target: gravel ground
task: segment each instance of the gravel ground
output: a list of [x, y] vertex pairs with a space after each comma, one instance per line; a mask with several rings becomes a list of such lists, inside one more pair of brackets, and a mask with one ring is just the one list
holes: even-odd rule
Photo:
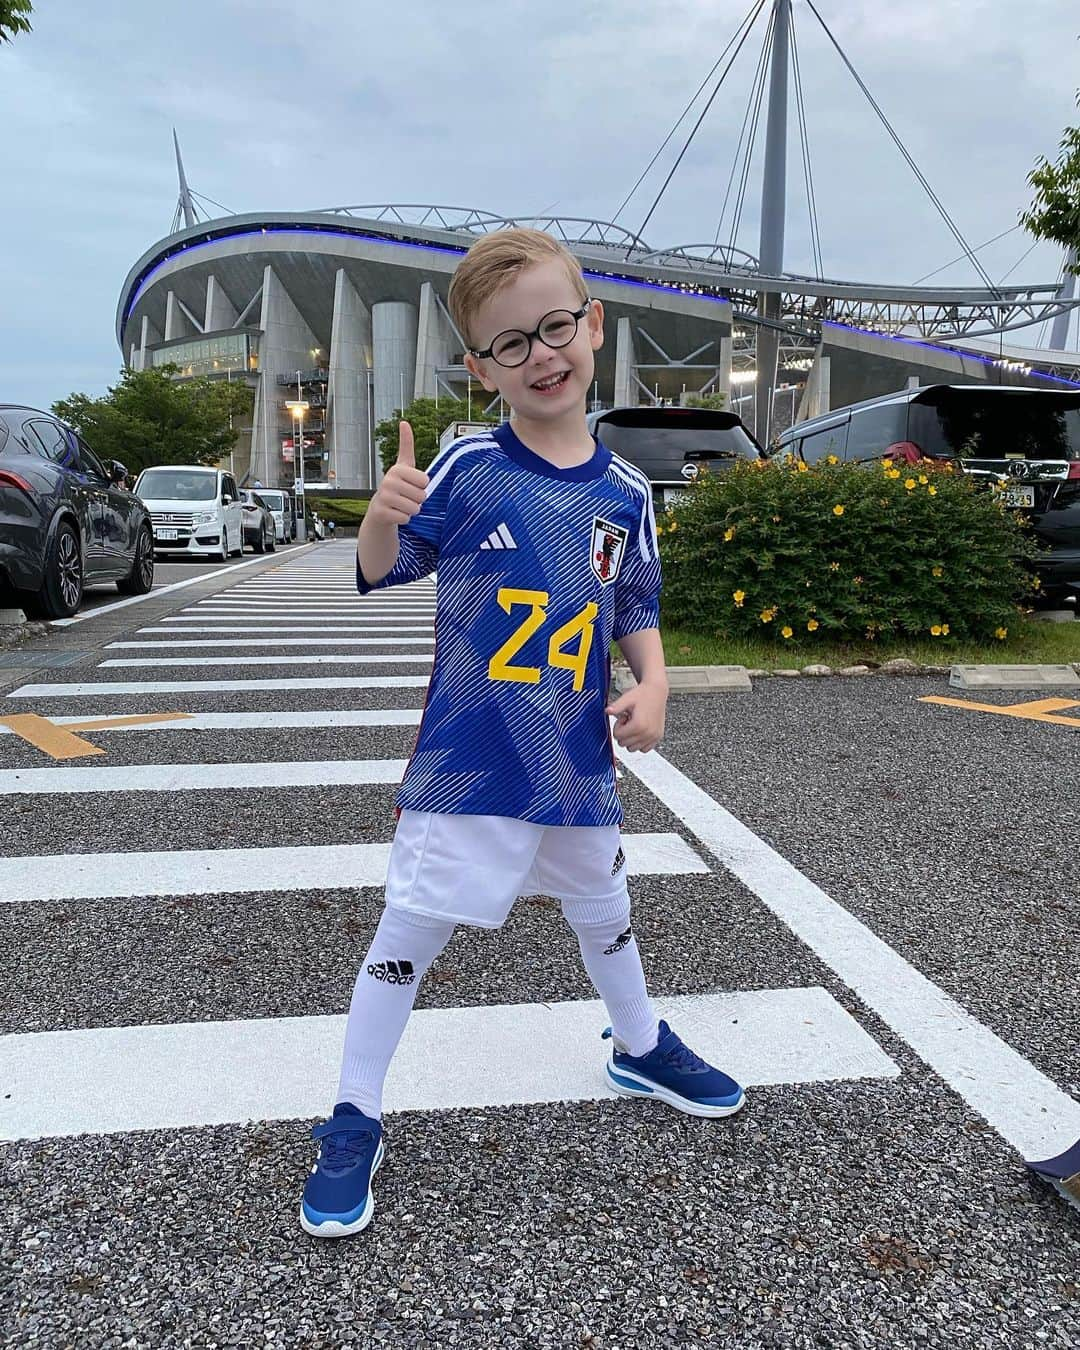
[[[753, 1089], [746, 1111], [728, 1121], [697, 1121], [655, 1104], [599, 1101], [389, 1115], [375, 1224], [356, 1239], [325, 1243], [299, 1232], [296, 1208], [315, 1149], [307, 1120], [21, 1141], [0, 1146], [0, 1347], [511, 1346], [970, 1347], [1080, 1347], [1080, 1214], [1026, 1175], [1017, 1156], [750, 893], [705, 853], [686, 828], [629, 773], [622, 781], [627, 831], [678, 831], [712, 866], [707, 876], [632, 878], [636, 931], [654, 993], [824, 985], [902, 1069], [899, 1079]], [[1068, 822], [1080, 744], [1072, 731], [919, 704], [919, 694], [947, 692], [943, 679], [761, 682], [750, 695], [673, 697], [663, 754], [1041, 1069], [1076, 1093], [1078, 870]], [[1, 905], [0, 1032], [343, 1013], [382, 903], [378, 888]], [[233, 791], [0, 798], [4, 854], [389, 840], [393, 827], [389, 788]], [[591, 997], [573, 938], [548, 897], [530, 897], [497, 933], [461, 928], [419, 991], [418, 1008]], [[406, 757], [416, 728], [102, 735], [100, 764]], [[199, 694], [194, 709], [419, 707], [422, 689]], [[48, 649], [92, 650], [171, 608], [159, 598], [50, 635]], [[61, 713], [161, 711], [161, 695], [2, 701], [3, 710]], [[79, 666], [33, 676], [34, 683], [143, 674], [97, 671], [91, 654]], [[1, 738], [0, 769], [46, 763], [17, 737]], [[172, 609], [189, 603], [197, 585], [172, 596]]]

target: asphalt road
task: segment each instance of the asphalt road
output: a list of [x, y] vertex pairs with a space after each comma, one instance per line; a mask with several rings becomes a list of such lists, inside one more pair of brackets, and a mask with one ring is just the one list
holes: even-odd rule
[[[621, 760], [634, 923], [651, 987], [677, 1030], [748, 1084], [748, 1108], [730, 1120], [706, 1121], [608, 1095], [601, 1078], [603, 1018], [555, 901], [523, 898], [499, 932], [460, 929], [426, 980], [390, 1083], [375, 1223], [357, 1238], [319, 1242], [298, 1229], [299, 1196], [316, 1149], [308, 1130], [331, 1110], [349, 995], [381, 907], [379, 869], [393, 832], [393, 768], [412, 748], [430, 653], [431, 587], [361, 600], [350, 587], [352, 543], [294, 548], [242, 566], [166, 564], [150, 597], [124, 606], [109, 592], [0, 670], [0, 719], [37, 714], [0, 735], [0, 1253], [0, 1346], [33, 1346], [996, 1346], [1080, 1346], [1080, 1212], [1024, 1170], [1023, 1156], [1048, 1156], [1080, 1135], [1078, 1043], [1080, 705], [1075, 727], [921, 701], [950, 693], [945, 679], [755, 681], [752, 693], [673, 696], [663, 750]], [[192, 722], [68, 732], [62, 720], [193, 714]], [[239, 664], [255, 655], [308, 658], [303, 664]], [[978, 699], [1002, 707], [1038, 696], [1012, 692]], [[221, 664], [102, 665], [144, 659]]]

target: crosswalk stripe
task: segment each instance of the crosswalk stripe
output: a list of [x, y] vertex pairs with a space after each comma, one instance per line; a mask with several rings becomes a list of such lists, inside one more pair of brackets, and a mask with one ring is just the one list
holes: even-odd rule
[[81, 682], [25, 685], [7, 693], [6, 698], [62, 698], [95, 695], [105, 696], [166, 693], [189, 694], [227, 692], [254, 692], [272, 690], [406, 688], [423, 688], [429, 684], [429, 675], [402, 675], [388, 676], [340, 677], [307, 677], [233, 680], [104, 682]]
[[401, 783], [407, 761], [403, 759], [377, 759], [373, 760], [253, 762], [95, 766], [80, 768], [25, 768], [0, 771], [0, 796], [100, 792], [212, 790], [216, 789], [338, 786]]
[[308, 655], [275, 653], [263, 655], [227, 656], [197, 656], [113, 658], [98, 663], [98, 668], [159, 668], [183, 666], [190, 667], [214, 667], [218, 666], [241, 667], [276, 665], [422, 664], [431, 665], [432, 653], [402, 654], [376, 654], [372, 653], [336, 654], [317, 653]]
[[367, 646], [431, 646], [433, 638], [402, 637], [396, 633], [392, 636], [380, 637], [292, 638], [242, 638], [200, 639], [178, 642], [167, 638], [156, 641], [143, 641], [115, 642], [106, 644], [106, 650], [129, 649], [150, 649], [264, 647]]
[[[394, 709], [246, 711], [186, 714], [181, 720], [135, 726], [111, 724], [94, 729], [93, 736], [131, 731], [154, 733], [162, 731], [194, 731], [312, 729], [335, 727], [418, 726], [422, 713], [422, 708]], [[77, 715], [49, 717], [49, 721], [59, 727], [106, 719], [113, 714], [85, 712]], [[0, 722], [0, 736], [14, 734], [13, 730]]]
[[[200, 895], [384, 886], [391, 844], [378, 843], [251, 848], [19, 856], [0, 859], [0, 903], [138, 896]], [[636, 833], [621, 836], [629, 874], [708, 874], [709, 868], [679, 835], [668, 833]]]
[[[0, 1138], [8, 1140], [322, 1117], [328, 1113], [337, 1084], [346, 1015], [204, 1021], [15, 1034], [0, 1037], [0, 1078], [6, 1089], [0, 1104]], [[599, 1099], [613, 1096], [602, 1073], [607, 1044], [599, 1038], [608, 1017], [600, 1000], [421, 1010], [412, 1014], [390, 1068], [384, 1095], [384, 1111], [458, 1109]], [[897, 1077], [900, 1069], [824, 988], [811, 987], [655, 998], [658, 1014], [677, 1024], [703, 1057], [721, 1064], [747, 1087]]]
[[231, 620], [213, 621], [222, 625], [210, 627], [199, 626], [199, 620], [185, 620], [137, 629], [138, 633], [178, 634], [199, 633], [335, 633], [402, 634], [433, 633], [432, 625], [398, 627], [384, 627], [363, 622], [355, 625], [329, 625], [307, 626], [293, 623], [273, 624], [262, 624], [257, 620], [247, 621], [238, 619], [239, 626], [228, 626]]

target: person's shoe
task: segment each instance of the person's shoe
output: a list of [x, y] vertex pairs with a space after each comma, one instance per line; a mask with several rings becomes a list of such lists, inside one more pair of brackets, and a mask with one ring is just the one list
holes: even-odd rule
[[604, 1068], [610, 1088], [619, 1094], [637, 1097], [655, 1097], [684, 1112], [701, 1117], [722, 1117], [734, 1114], [745, 1104], [745, 1094], [739, 1084], [726, 1074], [708, 1064], [686, 1046], [664, 1020], [660, 1020], [658, 1045], [645, 1056], [635, 1057], [627, 1053], [613, 1037], [610, 1026], [601, 1034], [603, 1039], [613, 1038], [612, 1055]]
[[318, 1155], [305, 1184], [300, 1213], [300, 1225], [307, 1234], [319, 1237], [339, 1237], [361, 1232], [371, 1221], [375, 1209], [370, 1180], [382, 1163], [384, 1152], [381, 1122], [368, 1117], [349, 1101], [336, 1103], [332, 1118], [311, 1129], [311, 1137], [321, 1141]]

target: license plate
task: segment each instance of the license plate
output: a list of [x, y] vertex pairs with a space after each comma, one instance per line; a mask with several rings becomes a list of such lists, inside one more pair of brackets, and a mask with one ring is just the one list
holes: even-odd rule
[[176, 529], [172, 528], [160, 528], [156, 530], [156, 537], [164, 541], [167, 540], [175, 541], [178, 537], [178, 533]]
[[1015, 508], [1035, 508], [1035, 489], [1031, 486], [1010, 486], [1005, 489], [1005, 506]]

